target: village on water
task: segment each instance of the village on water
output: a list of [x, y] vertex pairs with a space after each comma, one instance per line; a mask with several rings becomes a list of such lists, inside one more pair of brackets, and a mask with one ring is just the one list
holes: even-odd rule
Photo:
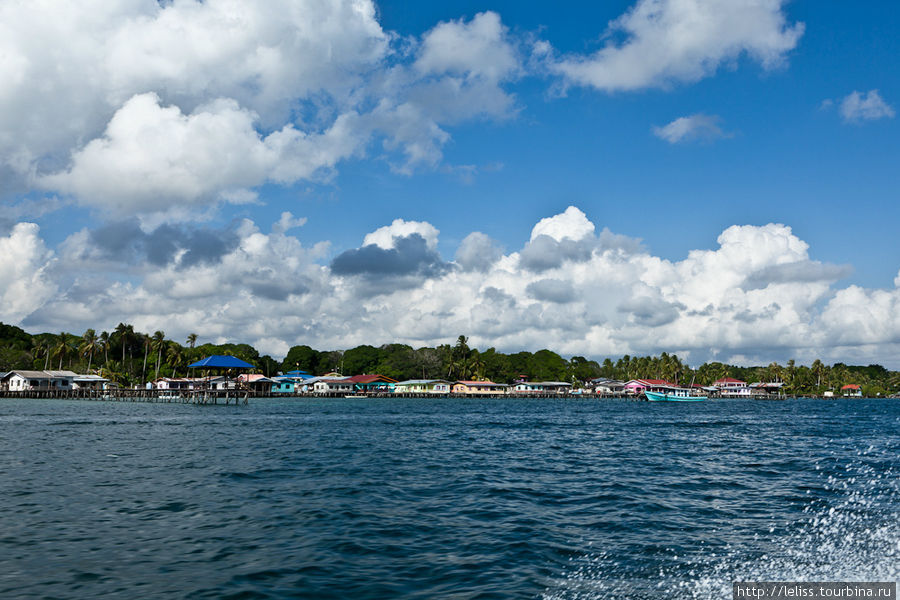
[[[548, 350], [505, 355], [492, 349], [482, 352], [468, 346], [468, 338], [459, 335], [456, 344], [415, 350], [406, 345], [362, 346], [343, 352], [320, 352], [305, 346], [293, 346], [283, 361], [261, 356], [247, 344], [196, 345], [197, 334], [188, 335], [188, 348], [167, 339], [161, 330], [150, 337], [122, 324], [113, 333], [88, 331], [80, 337], [69, 334], [29, 334], [16, 327], [0, 324], [0, 394], [9, 397], [43, 397], [133, 399], [179, 401], [302, 396], [340, 397], [433, 396], [615, 397], [653, 400], [661, 394], [675, 394], [691, 398], [776, 399], [799, 396], [830, 397], [896, 396], [899, 376], [877, 365], [855, 367], [839, 364], [829, 367], [816, 360], [811, 367], [772, 363], [767, 367], [743, 368], [708, 362], [694, 371], [676, 356], [664, 353], [659, 357], [623, 357], [614, 363], [608, 358], [601, 364], [578, 357], [567, 360]], [[420, 377], [402, 378], [397, 374], [419, 373]]]

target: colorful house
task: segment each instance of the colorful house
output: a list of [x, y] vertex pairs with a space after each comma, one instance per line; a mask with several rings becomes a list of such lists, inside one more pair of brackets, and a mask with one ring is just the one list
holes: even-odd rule
[[646, 391], [657, 392], [664, 392], [672, 388], [678, 387], [676, 385], [666, 380], [654, 379], [633, 379], [624, 384], [623, 389], [626, 394], [637, 396], [642, 394]]
[[271, 378], [272, 382], [271, 387], [271, 393], [280, 395], [285, 394], [293, 394], [298, 392], [298, 382], [304, 382], [310, 379], [299, 379], [289, 376], [277, 376]]
[[753, 395], [753, 391], [746, 382], [736, 379], [727, 377], [717, 380], [713, 384], [719, 391], [720, 395], [724, 398], [748, 398]]
[[450, 394], [451, 382], [439, 379], [418, 379], [416, 380], [408, 380], [396, 383], [394, 386], [394, 393], [400, 393], [433, 394]]
[[354, 391], [362, 393], [392, 393], [398, 381], [382, 375], [374, 374], [371, 375], [358, 375], [347, 378], [354, 383]]
[[863, 397], [861, 385], [857, 384], [849, 384], [842, 386], [841, 391], [844, 397]]
[[457, 381], [451, 388], [453, 394], [472, 395], [504, 395], [509, 387], [507, 384], [496, 383], [489, 381], [471, 381], [466, 380], [462, 381]]

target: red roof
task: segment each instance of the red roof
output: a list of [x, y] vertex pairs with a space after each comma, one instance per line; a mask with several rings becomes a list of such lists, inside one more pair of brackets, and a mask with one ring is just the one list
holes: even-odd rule
[[849, 385], [845, 385], [840, 389], [844, 390], [848, 390], [851, 389], [855, 390], [861, 388], [861, 386], [857, 384], [847, 384]]
[[714, 385], [720, 384], [735, 383], [739, 384], [746, 385], [746, 382], [736, 379], [727, 377], [718, 380], [714, 382]]
[[463, 384], [469, 386], [475, 385], [482, 386], [504, 386], [507, 384], [502, 384], [489, 381], [481, 381], [463, 380], [455, 382], [459, 384]]
[[382, 375], [376, 375], [356, 375], [346, 379], [355, 383], [365, 384], [378, 382], [391, 383], [397, 383], [397, 381]]

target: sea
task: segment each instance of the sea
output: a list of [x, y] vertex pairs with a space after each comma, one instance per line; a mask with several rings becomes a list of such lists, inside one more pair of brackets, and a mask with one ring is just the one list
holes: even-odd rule
[[501, 399], [253, 399], [247, 407], [59, 400], [0, 399], [0, 599], [203, 599], [347, 598], [352, 599], [728, 599], [735, 581], [898, 581], [900, 566], [900, 400], [866, 399], [652, 403], [618, 400], [505, 398]]

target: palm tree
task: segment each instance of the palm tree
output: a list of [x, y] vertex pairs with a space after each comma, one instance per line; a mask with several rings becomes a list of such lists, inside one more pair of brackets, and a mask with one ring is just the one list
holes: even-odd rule
[[[122, 347], [122, 356], [121, 365], [124, 370], [126, 346], [127, 347], [131, 348], [135, 339], [135, 335], [134, 326], [120, 322], [117, 326], [114, 333], [118, 338]], [[130, 351], [129, 354], [131, 356]]]
[[[33, 362], [37, 360], [42, 356], [46, 356], [47, 352], [47, 346], [42, 339], [37, 337], [32, 337], [32, 350]], [[45, 369], [47, 368], [45, 363]]]
[[158, 330], [152, 335], [151, 344], [153, 349], [157, 350], [158, 354], [156, 365], [156, 374], [155, 378], [159, 379], [159, 370], [162, 358], [162, 351], [166, 344], [164, 331]]
[[174, 342], [169, 343], [166, 355], [168, 365], [173, 368], [173, 376], [177, 376], [177, 368], [184, 360], [181, 346]]
[[67, 356], [70, 350], [70, 345], [68, 341], [67, 334], [63, 332], [59, 334], [56, 343], [52, 349], [53, 357], [59, 357], [59, 364], [58, 369], [62, 370], [63, 359]]
[[485, 366], [484, 362], [479, 357], [475, 357], [471, 362], [469, 366], [473, 375], [474, 379], [479, 380], [484, 380], [485, 376], [484, 372]]
[[796, 364], [794, 359], [788, 359], [785, 369], [785, 381], [787, 390], [793, 391], [795, 377], [796, 371]]
[[146, 377], [146, 370], [147, 360], [149, 349], [151, 345], [151, 338], [144, 334], [139, 334], [139, 337], [142, 342], [144, 350], [144, 354], [142, 370], [141, 381], [145, 381]]
[[187, 337], [186, 343], [188, 344], [191, 349], [194, 349], [198, 336], [196, 333], [190, 333]]
[[124, 385], [128, 385], [128, 376], [123, 371], [123, 365], [114, 360], [104, 365], [104, 367], [100, 369], [100, 375], [112, 381], [114, 381]]
[[817, 378], [817, 382], [816, 384], [817, 388], [821, 387], [822, 382], [822, 378], [825, 372], [825, 368], [822, 362], [817, 358], [813, 363], [811, 367], [811, 371], [815, 374]]
[[108, 360], [108, 351], [110, 343], [110, 335], [108, 331], [103, 331], [99, 337], [101, 345], [104, 351], [104, 365]]
[[82, 355], [88, 354], [89, 358], [89, 363], [87, 369], [88, 373], [91, 370], [93, 353], [98, 347], [100, 343], [99, 339], [94, 329], [88, 329], [86, 330], [81, 339], [82, 343], [79, 350]]

